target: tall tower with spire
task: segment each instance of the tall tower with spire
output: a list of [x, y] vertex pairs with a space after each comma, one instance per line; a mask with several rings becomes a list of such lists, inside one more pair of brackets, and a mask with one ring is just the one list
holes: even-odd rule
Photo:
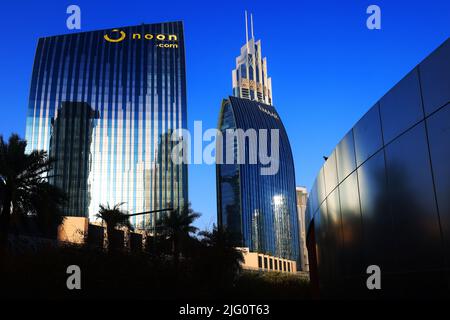
[[255, 41], [253, 23], [253, 17], [250, 13], [250, 38], [249, 40], [248, 19], [247, 11], [245, 11], [246, 43], [242, 46], [240, 55], [236, 59], [236, 67], [232, 72], [233, 95], [237, 97], [257, 101], [268, 105], [272, 105], [272, 86], [271, 79], [267, 73], [267, 58], [262, 58], [261, 49], [261, 40]]
[[[248, 248], [249, 252], [258, 253], [260, 258], [265, 255], [265, 264], [258, 264], [260, 269], [292, 272], [301, 261], [296, 200], [294, 163], [287, 133], [272, 100], [271, 80], [267, 75], [267, 65], [266, 58], [262, 58], [260, 41], [254, 41], [253, 18], [250, 14], [250, 38], [249, 40], [248, 16], [245, 12], [246, 30], [246, 43], [241, 49], [241, 54], [236, 60], [236, 68], [233, 72], [233, 95], [223, 100], [219, 114], [218, 129], [223, 137], [227, 137], [229, 130], [236, 132], [240, 130], [246, 131], [250, 129], [259, 132], [269, 132], [273, 142], [272, 130], [277, 130], [278, 136], [277, 169], [269, 174], [260, 171], [266, 167], [261, 160], [251, 163], [251, 139], [217, 139], [216, 154], [216, 172], [218, 227], [228, 231], [232, 242], [235, 247]], [[262, 150], [262, 146], [267, 145], [268, 141], [259, 140], [257, 149]], [[238, 156], [242, 150], [244, 161]], [[271, 145], [271, 154], [275, 151]]]

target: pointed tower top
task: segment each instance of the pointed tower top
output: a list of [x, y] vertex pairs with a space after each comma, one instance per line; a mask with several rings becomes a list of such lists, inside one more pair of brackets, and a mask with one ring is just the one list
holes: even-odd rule
[[260, 43], [255, 42], [253, 14], [250, 12], [250, 27], [249, 24], [249, 13], [245, 9], [245, 22], [246, 42], [241, 48], [241, 53], [236, 59], [236, 67], [232, 72], [233, 95], [242, 98], [261, 102], [272, 106], [272, 88], [271, 79], [267, 73], [267, 62], [266, 58], [263, 58]]

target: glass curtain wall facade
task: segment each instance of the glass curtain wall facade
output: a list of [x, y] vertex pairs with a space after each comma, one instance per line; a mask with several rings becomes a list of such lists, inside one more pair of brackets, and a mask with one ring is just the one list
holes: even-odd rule
[[[309, 195], [306, 216], [308, 228], [307, 238], [310, 260], [311, 280], [322, 296], [341, 297], [357, 297], [450, 296], [450, 143], [450, 40], [448, 40], [409, 73], [372, 107], [343, 138], [328, 158], [319, 173]], [[381, 290], [367, 290], [366, 281], [369, 276], [365, 271], [369, 265], [378, 265], [381, 271]]]
[[[173, 165], [170, 158], [166, 156], [173, 143], [165, 137], [174, 130], [187, 127], [186, 101], [185, 53], [182, 21], [158, 24], [149, 24], [40, 38], [38, 42], [33, 69], [26, 126], [27, 151], [37, 149], [49, 151], [52, 137], [52, 120], [58, 124], [58, 112], [65, 104], [88, 105], [97, 114], [89, 131], [92, 137], [83, 137], [84, 147], [89, 143], [89, 157], [85, 154], [78, 164], [83, 172], [77, 179], [84, 179], [86, 186], [87, 212], [82, 208], [79, 213], [72, 211], [66, 214], [94, 217], [100, 204], [115, 204], [124, 202], [123, 209], [135, 213], [164, 208], [170, 204], [176, 208], [187, 202], [187, 165]], [[138, 227], [145, 227], [154, 220], [150, 215], [132, 217], [132, 222]], [[63, 158], [73, 160], [68, 152]], [[53, 139], [57, 141], [62, 139], [54, 135]]]
[[[285, 129], [274, 107], [253, 101], [234, 97], [223, 101], [219, 119], [219, 129], [223, 135], [223, 144], [218, 143], [217, 149], [225, 161], [227, 154], [231, 153], [235, 164], [217, 164], [218, 223], [220, 227], [229, 231], [233, 237], [234, 245], [238, 247], [248, 247], [250, 251], [264, 253], [283, 258], [298, 261], [299, 253], [298, 224], [296, 206], [295, 175], [291, 149]], [[279, 171], [273, 175], [261, 175], [261, 168], [265, 167], [259, 161], [255, 164], [249, 163], [250, 152], [247, 143], [243, 146], [234, 140], [231, 142], [226, 139], [226, 129], [241, 129], [245, 132], [249, 129], [255, 129], [257, 133], [259, 129], [279, 129]], [[237, 148], [245, 151], [245, 165], [237, 162]], [[267, 141], [267, 150], [270, 150], [270, 135]]]

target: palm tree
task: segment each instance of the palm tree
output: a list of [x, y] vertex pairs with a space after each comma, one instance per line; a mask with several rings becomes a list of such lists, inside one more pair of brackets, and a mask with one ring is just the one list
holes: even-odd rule
[[[19, 137], [17, 134], [12, 134], [6, 143], [1, 135], [0, 138], [0, 191], [2, 194], [2, 205], [0, 215], [0, 251], [6, 250], [11, 221], [11, 217], [35, 215], [39, 218], [47, 215], [47, 221], [54, 221], [57, 225], [63, 221], [60, 215], [59, 208], [65, 200], [65, 196], [62, 191], [50, 185], [47, 180], [47, 175], [50, 169], [53, 161], [49, 159], [45, 151], [33, 151], [30, 153], [25, 153], [27, 142]], [[53, 210], [47, 210], [51, 207]]]
[[201, 236], [201, 242], [207, 250], [205, 255], [203, 258], [208, 260], [210, 262], [214, 263], [214, 268], [209, 268], [214, 271], [214, 278], [220, 288], [231, 284], [235, 281], [241, 270], [241, 264], [244, 260], [242, 252], [234, 247], [231, 234], [225, 230], [214, 226], [212, 231], [203, 231], [198, 234]]
[[199, 230], [192, 225], [195, 220], [201, 216], [201, 214], [193, 211], [190, 204], [185, 205], [179, 210], [171, 210], [168, 215], [164, 215], [156, 222], [156, 230], [159, 230], [163, 236], [171, 242], [172, 246], [172, 253], [174, 260], [174, 265], [177, 266], [179, 258], [181, 244], [187, 240], [190, 236], [190, 234], [194, 234]]
[[[13, 227], [13, 223], [22, 218], [32, 218], [24, 220], [34, 222], [41, 234], [44, 236], [52, 238], [56, 237], [57, 228], [65, 219], [63, 211], [61, 210], [67, 198], [66, 194], [61, 189], [46, 182], [35, 185], [35, 190], [30, 191], [29, 199], [26, 203], [27, 206], [25, 206], [20, 209], [21, 213], [27, 213], [27, 215], [21, 214], [12, 216], [17, 218], [10, 222]], [[19, 228], [21, 223], [19, 221]]]
[[108, 249], [110, 249], [110, 245], [112, 242], [112, 235], [116, 227], [125, 227], [133, 231], [133, 228], [129, 220], [128, 214], [119, 208], [125, 203], [120, 203], [115, 205], [111, 208], [109, 204], [105, 205], [107, 206], [101, 205], [99, 207], [99, 211], [96, 215], [96, 217], [102, 220], [106, 224], [107, 234], [107, 241]]

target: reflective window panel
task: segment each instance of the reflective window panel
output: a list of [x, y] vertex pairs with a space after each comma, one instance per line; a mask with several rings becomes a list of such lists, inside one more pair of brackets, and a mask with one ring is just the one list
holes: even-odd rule
[[386, 144], [413, 125], [422, 120], [424, 116], [421, 100], [419, 82], [417, 69], [414, 69], [383, 97], [380, 101], [380, 109], [384, 143]]
[[376, 152], [383, 146], [381, 126], [380, 122], [379, 105], [377, 104], [368, 111], [358, 122], [353, 129], [355, 144], [356, 161], [358, 166], [360, 165]]
[[344, 271], [346, 275], [361, 274], [365, 269], [363, 265], [362, 254], [362, 231], [360, 207], [358, 189], [357, 176], [355, 171], [354, 173], [347, 177], [339, 186], [339, 190], [341, 209], [343, 232], [345, 262]]
[[333, 151], [326, 161], [323, 167], [324, 169], [324, 174], [326, 189], [326, 195], [328, 195], [338, 184], [337, 170], [336, 163], [336, 151]]
[[439, 212], [442, 230], [446, 245], [446, 254], [450, 262], [450, 104], [449, 104], [427, 119], [427, 125], [431, 158]]
[[340, 142], [336, 148], [337, 163], [338, 171], [338, 176], [339, 182], [343, 181], [350, 173], [356, 169], [356, 164], [354, 144], [353, 133], [351, 129], [344, 137]]
[[380, 150], [357, 170], [359, 187], [363, 230], [363, 240], [365, 261], [366, 265], [377, 265], [385, 271], [394, 271], [394, 249], [396, 245], [393, 224], [392, 214], [389, 210], [385, 167], [384, 150]]
[[425, 111], [426, 115], [428, 115], [446, 104], [450, 102], [450, 41], [446, 41], [446, 42], [421, 63], [419, 67], [421, 84]]
[[390, 207], [394, 222], [394, 231], [396, 235], [396, 250], [400, 269], [405, 271], [423, 268], [431, 268], [442, 267], [442, 254], [441, 237], [434, 193], [424, 124], [421, 123], [394, 141], [386, 147], [386, 166]]
[[331, 274], [337, 281], [343, 277], [344, 251], [343, 244], [342, 223], [340, 206], [339, 195], [339, 190], [335, 189], [327, 198], [327, 223], [328, 221], [327, 230], [329, 242], [328, 243], [329, 261], [331, 269]]

